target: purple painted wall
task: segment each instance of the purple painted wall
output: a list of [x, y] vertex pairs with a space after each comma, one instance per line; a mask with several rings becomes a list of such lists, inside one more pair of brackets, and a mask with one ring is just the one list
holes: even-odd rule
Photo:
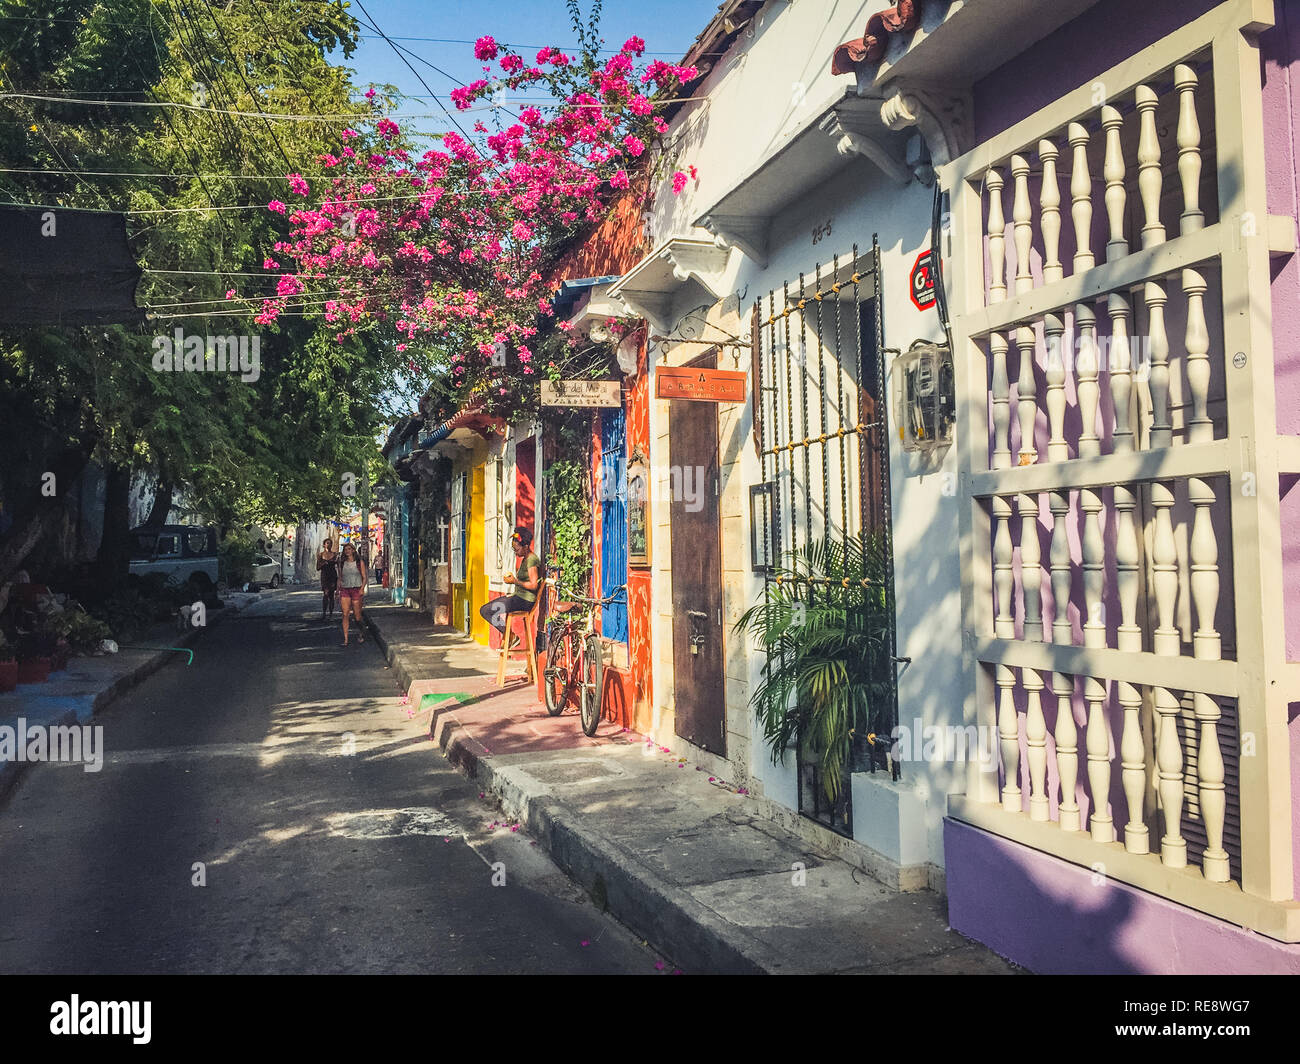
[[1036, 48], [993, 71], [974, 86], [974, 130], [977, 143], [994, 136], [1131, 55], [1216, 6], [1223, 0], [1145, 0], [1141, 4], [1128, 0], [1104, 0], [1042, 41]]
[[1300, 945], [1279, 943], [1005, 839], [952, 820], [945, 820], [944, 833], [950, 926], [958, 932], [985, 943], [1012, 960], [1042, 974], [1300, 974]]

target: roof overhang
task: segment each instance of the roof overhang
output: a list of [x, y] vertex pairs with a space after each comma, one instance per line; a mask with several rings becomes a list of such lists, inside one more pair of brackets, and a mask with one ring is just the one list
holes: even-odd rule
[[646, 318], [660, 332], [667, 328], [672, 302], [681, 290], [694, 287], [715, 301], [725, 294], [724, 276], [730, 251], [713, 240], [675, 238], [667, 241], [641, 260], [608, 288], [608, 297], [637, 315]]
[[1097, 4], [1100, 0], [1053, 0], [1049, 3], [1009, 0], [926, 0], [921, 6], [920, 24], [913, 32], [888, 35], [885, 53], [879, 60], [856, 65], [857, 92], [865, 96], [880, 94], [885, 86], [900, 81], [918, 83], [972, 84]]
[[891, 124], [886, 109], [890, 102], [882, 97], [862, 98], [848, 89], [842, 97], [795, 131], [780, 150], [767, 157], [702, 214], [694, 224], [711, 232], [723, 247], [736, 247], [763, 267], [768, 262], [768, 236], [773, 218], [798, 199], [849, 166], [855, 159], [864, 158], [899, 185], [906, 185], [924, 161], [916, 154], [909, 166], [908, 143], [913, 134]]

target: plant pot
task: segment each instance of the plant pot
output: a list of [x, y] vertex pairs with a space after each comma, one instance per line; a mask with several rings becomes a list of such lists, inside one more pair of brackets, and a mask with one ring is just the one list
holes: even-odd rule
[[48, 594], [47, 585], [34, 583], [14, 584], [14, 596], [17, 602], [23, 606], [28, 607], [34, 606], [38, 599]]
[[11, 691], [16, 687], [18, 680], [18, 665], [16, 659], [0, 660], [0, 693]]
[[51, 663], [49, 657], [35, 657], [17, 661], [17, 682], [21, 684], [45, 682], [48, 678]]

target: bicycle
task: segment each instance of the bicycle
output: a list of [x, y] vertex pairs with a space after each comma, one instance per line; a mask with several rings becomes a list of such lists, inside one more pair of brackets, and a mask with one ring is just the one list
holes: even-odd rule
[[603, 652], [601, 636], [594, 631], [595, 607], [608, 605], [618, 600], [619, 593], [626, 591], [626, 585], [621, 585], [604, 598], [571, 597], [568, 601], [556, 604], [548, 621], [547, 650], [547, 665], [543, 673], [546, 710], [550, 716], [559, 716], [567, 705], [576, 682], [578, 689], [581, 727], [585, 735], [593, 737], [600, 723], [603, 697]]

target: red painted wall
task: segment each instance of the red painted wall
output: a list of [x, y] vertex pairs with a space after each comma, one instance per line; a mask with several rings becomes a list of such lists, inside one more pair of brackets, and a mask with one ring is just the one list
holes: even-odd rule
[[[651, 676], [651, 648], [650, 569], [628, 569], [629, 619], [629, 669], [613, 668], [605, 670], [605, 716], [619, 726], [641, 732], [649, 731], [652, 709]], [[551, 275], [557, 286], [561, 280], [625, 274], [650, 249], [645, 245], [642, 214], [646, 200], [644, 187], [630, 191], [616, 202], [604, 222], [562, 259]], [[644, 337], [639, 350], [637, 372], [626, 379], [625, 408], [629, 454], [638, 446], [649, 456], [649, 391]], [[601, 508], [597, 497], [592, 500], [593, 587], [601, 587]], [[592, 483], [598, 490], [601, 449], [599, 418], [592, 417]]]

